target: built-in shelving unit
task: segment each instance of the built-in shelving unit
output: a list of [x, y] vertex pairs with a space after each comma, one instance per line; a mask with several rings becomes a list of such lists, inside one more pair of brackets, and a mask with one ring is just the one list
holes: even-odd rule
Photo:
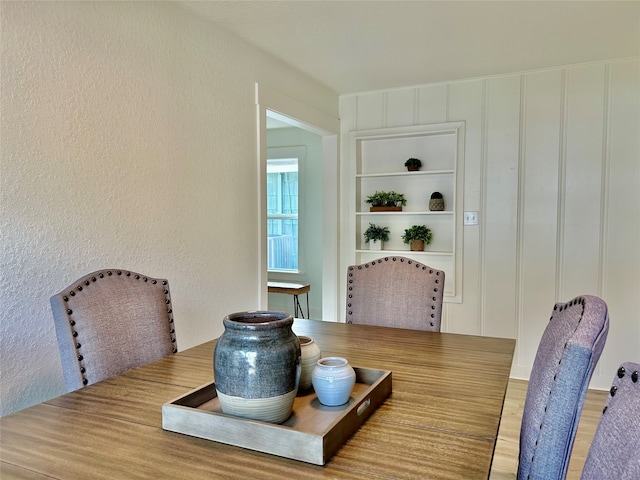
[[[464, 147], [464, 122], [447, 123], [351, 132], [350, 137], [350, 149], [353, 180], [352, 231], [354, 236], [353, 251], [353, 263], [361, 263], [389, 255], [401, 255], [445, 271], [445, 302], [461, 302], [462, 248], [462, 206]], [[365, 198], [377, 191], [393, 191], [404, 194], [407, 203], [402, 212], [371, 212]], [[410, 251], [409, 245], [403, 243], [401, 236], [405, 229], [415, 224], [426, 225], [433, 231], [433, 239], [423, 252]], [[391, 240], [384, 242], [383, 251], [370, 251], [362, 235], [370, 223], [389, 227]], [[433, 192], [439, 192], [444, 196], [445, 206], [443, 211], [429, 211], [429, 200]], [[407, 172], [404, 162], [411, 157], [422, 160], [422, 166], [419, 171]]]

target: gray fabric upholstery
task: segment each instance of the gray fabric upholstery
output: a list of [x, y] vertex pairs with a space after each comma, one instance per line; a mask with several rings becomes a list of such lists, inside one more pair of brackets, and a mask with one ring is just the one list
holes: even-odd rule
[[520, 453], [517, 479], [545, 480], [564, 479], [565, 477], [585, 396], [593, 371], [605, 344], [609, 326], [607, 306], [599, 297], [584, 295], [565, 303], [556, 304], [540, 342], [531, 372], [524, 408], [520, 436]]
[[445, 275], [443, 271], [435, 269], [405, 257], [399, 256], [391, 256], [377, 259], [361, 265], [348, 266], [347, 277], [347, 293], [346, 323], [364, 324], [431, 331], [440, 331]]
[[168, 280], [157, 279], [124, 270], [112, 269], [96, 271], [80, 279], [50, 299], [67, 390], [71, 391], [113, 376], [171, 354], [177, 351], [172, 308]]
[[615, 479], [620, 480], [640, 480], [640, 363], [625, 362], [621, 365], [616, 374], [607, 401], [584, 466], [581, 479], [588, 480]]

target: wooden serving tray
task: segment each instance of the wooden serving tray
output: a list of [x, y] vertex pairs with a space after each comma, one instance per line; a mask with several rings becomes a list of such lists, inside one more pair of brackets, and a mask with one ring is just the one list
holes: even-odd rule
[[347, 404], [335, 407], [323, 406], [312, 389], [307, 393], [300, 394], [295, 398], [292, 416], [281, 424], [275, 424], [223, 414], [213, 381], [163, 405], [162, 410], [163, 429], [319, 465], [324, 465], [384, 400], [388, 397], [392, 390], [392, 372], [354, 367], [356, 374], [356, 382]]

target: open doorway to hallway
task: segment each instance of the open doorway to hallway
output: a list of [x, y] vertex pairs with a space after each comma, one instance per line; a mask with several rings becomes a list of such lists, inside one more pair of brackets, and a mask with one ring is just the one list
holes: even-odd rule
[[[268, 294], [268, 281], [288, 281], [310, 285], [309, 300], [309, 317], [318, 319], [338, 321], [338, 240], [339, 222], [338, 199], [338, 136], [340, 127], [338, 119], [278, 92], [256, 85], [256, 111], [258, 119], [259, 223], [259, 305], [261, 309], [282, 309], [293, 314], [293, 300], [290, 295]], [[297, 263], [283, 260], [279, 268], [274, 268], [278, 259], [272, 257], [296, 246]], [[281, 174], [271, 176], [272, 188], [267, 186], [268, 171]], [[297, 242], [293, 226], [297, 219]], [[289, 221], [289, 226], [282, 222], [278, 225], [277, 219]], [[273, 162], [268, 168], [269, 156]], [[296, 175], [298, 183], [293, 185]]]
[[[281, 117], [274, 118], [272, 111], [267, 111], [267, 164], [266, 168], [267, 184], [266, 192], [267, 212], [267, 258], [268, 280], [272, 282], [290, 282], [310, 286], [308, 313], [306, 306], [306, 297], [302, 303], [304, 307], [304, 315], [313, 318], [322, 318], [322, 303], [323, 247], [322, 243], [323, 193], [323, 159], [322, 136], [294, 125]], [[268, 293], [268, 310], [285, 311], [294, 314], [293, 296], [280, 293]]]

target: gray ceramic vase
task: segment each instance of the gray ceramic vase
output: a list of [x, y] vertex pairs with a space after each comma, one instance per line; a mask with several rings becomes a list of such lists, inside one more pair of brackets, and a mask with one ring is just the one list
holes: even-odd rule
[[216, 389], [223, 413], [243, 417], [275, 423], [281, 423], [291, 415], [293, 404], [298, 388], [301, 365], [301, 350], [298, 338], [292, 331], [293, 318], [287, 313], [263, 311], [232, 313], [223, 319], [225, 330], [217, 342], [214, 351], [214, 372]]

